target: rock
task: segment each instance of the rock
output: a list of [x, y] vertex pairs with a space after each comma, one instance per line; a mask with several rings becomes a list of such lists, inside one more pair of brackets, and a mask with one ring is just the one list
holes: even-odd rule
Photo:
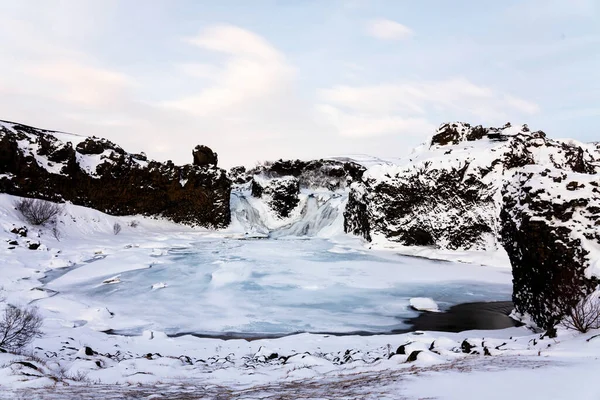
[[[133, 215], [162, 216], [175, 222], [212, 228], [224, 228], [230, 223], [230, 210], [229, 206], [231, 183], [224, 170], [216, 168], [215, 163], [203, 166], [191, 165], [176, 166], [170, 161], [163, 163], [149, 160], [142, 154], [129, 154], [117, 145], [107, 140], [93, 137], [84, 139], [73, 134], [73, 140], [81, 141], [77, 145], [57, 139], [52, 132], [17, 124], [0, 121], [0, 173], [11, 177], [7, 179], [0, 179], [0, 192], [26, 197], [34, 197], [57, 202], [69, 201], [74, 204], [93, 208], [112, 215]], [[62, 139], [69, 134], [61, 134]]]
[[21, 237], [27, 237], [28, 230], [27, 227], [18, 227], [20, 228], [14, 227], [11, 231], [11, 233], [19, 235]]
[[218, 155], [213, 150], [206, 146], [202, 145], [199, 145], [194, 148], [192, 152], [193, 158], [193, 165], [198, 166], [204, 167], [211, 166], [217, 166], [218, 162]]
[[244, 169], [245, 177], [242, 173], [240, 167], [235, 167], [230, 170], [230, 175], [233, 180], [238, 180], [241, 182], [248, 182], [255, 176], [261, 176], [265, 178], [276, 178], [293, 177], [298, 179], [301, 188], [324, 188], [330, 190], [344, 189], [348, 183], [359, 180], [366, 169], [361, 165], [350, 160], [342, 159], [339, 160], [335, 159], [327, 160], [321, 159], [308, 161], [296, 160], [280, 160], [260, 165], [248, 171]]
[[27, 245], [29, 250], [36, 250], [40, 247], [41, 243], [39, 242], [29, 242]]
[[408, 342], [408, 343], [401, 345], [397, 348], [396, 353], [396, 354], [405, 355], [406, 353], [406, 346], [410, 345], [413, 342]]
[[86, 346], [85, 345], [84, 351], [86, 356], [91, 356], [99, 354], [91, 348], [92, 347]]
[[19, 242], [18, 244], [18, 241], [14, 240], [12, 240], [8, 242], [9, 245], [14, 246], [18, 246]]
[[465, 353], [469, 354], [473, 351], [471, 350], [477, 346], [473, 345], [470, 343], [465, 339], [461, 344], [461, 349], [463, 353]]
[[[570, 309], [584, 297], [598, 288], [599, 279], [588, 272], [594, 262], [599, 263], [597, 249], [600, 245], [600, 231], [596, 224], [600, 218], [596, 210], [600, 207], [600, 192], [594, 190], [594, 184], [600, 183], [600, 176], [559, 170], [542, 170], [538, 165], [516, 170], [503, 189], [504, 206], [501, 213], [502, 228], [501, 233], [503, 242], [511, 262], [513, 274], [513, 301], [517, 312], [530, 315], [533, 321], [542, 329], [552, 329]], [[554, 180], [558, 175], [569, 178], [558, 183]], [[570, 190], [574, 182], [578, 185], [578, 190]]]
[[12, 364], [18, 364], [31, 369], [38, 371], [39, 369], [37, 366], [29, 362], [25, 361], [16, 361]]
[[299, 201], [300, 186], [297, 178], [291, 176], [279, 178], [266, 179], [258, 176], [255, 176], [252, 182], [251, 190], [254, 197], [263, 198], [267, 203], [275, 212], [278, 217], [283, 218], [289, 217], [293, 209], [298, 205]]
[[445, 249], [497, 250], [503, 244], [498, 240], [500, 222], [498, 217], [503, 205], [501, 193], [504, 182], [513, 170], [534, 164], [554, 169], [590, 173], [594, 171], [600, 159], [598, 151], [590, 146], [575, 142], [558, 141], [547, 138], [544, 132], [533, 132], [526, 126], [518, 128], [508, 124], [500, 128], [485, 128], [464, 123], [442, 124], [428, 146], [423, 146], [413, 152], [408, 160], [399, 165], [375, 165], [363, 173], [361, 179], [352, 183], [344, 216], [344, 228], [346, 232], [361, 236], [370, 241], [374, 234], [391, 241], [410, 246], [433, 246]]
[[413, 362], [417, 360], [418, 359], [418, 355], [423, 351], [421, 350], [415, 350], [411, 352], [406, 361], [407, 362]]
[[88, 155], [98, 155], [102, 153], [107, 150], [116, 150], [119, 154], [124, 154], [124, 151], [113, 143], [105, 139], [94, 137], [90, 137], [92, 138], [87, 138], [76, 146], [76, 151], [81, 154]]

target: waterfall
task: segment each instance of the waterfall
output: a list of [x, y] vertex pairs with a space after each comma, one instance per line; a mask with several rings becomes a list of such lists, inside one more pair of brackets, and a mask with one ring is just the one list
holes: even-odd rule
[[247, 234], [265, 236], [273, 238], [296, 237], [330, 237], [343, 231], [343, 212], [347, 198], [347, 192], [310, 192], [300, 194], [300, 203], [298, 207], [298, 211], [289, 218], [284, 220], [276, 218], [265, 202], [261, 199], [257, 199], [244, 192], [232, 193], [231, 209], [234, 222]]

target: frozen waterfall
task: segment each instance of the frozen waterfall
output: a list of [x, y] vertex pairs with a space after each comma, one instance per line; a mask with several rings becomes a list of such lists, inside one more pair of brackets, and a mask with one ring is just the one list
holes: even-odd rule
[[278, 218], [265, 200], [252, 197], [248, 192], [234, 191], [231, 198], [232, 223], [234, 227], [248, 235], [274, 238], [293, 237], [330, 237], [343, 232], [343, 212], [347, 199], [347, 193], [341, 191], [335, 192], [319, 192], [303, 191], [299, 196], [300, 202], [290, 217], [284, 219]]

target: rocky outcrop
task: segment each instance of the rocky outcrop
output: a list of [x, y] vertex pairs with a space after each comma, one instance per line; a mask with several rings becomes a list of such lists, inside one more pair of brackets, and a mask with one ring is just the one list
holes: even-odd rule
[[530, 166], [516, 171], [503, 188], [503, 206], [501, 214], [502, 227], [501, 231], [502, 241], [511, 261], [513, 274], [513, 300], [517, 311], [522, 314], [528, 314], [538, 326], [548, 330], [556, 325], [568, 310], [579, 302], [582, 298], [598, 288], [600, 271], [600, 176], [534, 166]]
[[217, 166], [218, 162], [218, 155], [213, 150], [206, 146], [202, 145], [199, 145], [194, 148], [192, 152], [193, 160], [193, 165], [198, 166], [204, 167], [211, 166]]
[[[277, 178], [289, 176], [297, 178], [302, 188], [323, 188], [334, 191], [335, 190], [344, 189], [349, 183], [360, 179], [365, 170], [363, 166], [350, 160], [344, 161], [333, 159], [322, 159], [309, 161], [295, 160], [280, 160], [260, 165], [244, 173], [247, 177], [262, 176], [269, 178]], [[239, 167], [234, 167], [230, 173], [234, 171], [238, 171]]]
[[0, 191], [19, 196], [40, 198], [60, 202], [69, 201], [75, 204], [93, 208], [115, 215], [142, 214], [152, 216], [162, 216], [178, 222], [209, 227], [226, 227], [230, 221], [229, 199], [231, 183], [224, 171], [211, 164], [175, 166], [170, 160], [165, 163], [148, 160], [144, 154], [130, 154], [117, 145], [105, 139], [89, 138], [57, 132], [47, 131], [23, 125], [0, 121]]
[[378, 237], [408, 245], [428, 245], [451, 249], [468, 249], [491, 250], [499, 247], [499, 216], [502, 205], [501, 191], [505, 178], [512, 170], [528, 165], [536, 164], [572, 171], [588, 173], [594, 169], [598, 159], [592, 149], [574, 142], [562, 142], [548, 139], [542, 131], [532, 132], [526, 125], [518, 128], [508, 124], [500, 128], [487, 128], [461, 123], [443, 124], [427, 145], [417, 149], [403, 165], [381, 165], [372, 167], [364, 173], [361, 181], [352, 184], [345, 216], [345, 230], [364, 237], [368, 240]]
[[280, 218], [287, 218], [296, 207], [300, 201], [298, 196], [300, 192], [300, 185], [298, 179], [291, 176], [278, 178], [264, 179], [256, 177], [252, 180], [251, 187], [252, 196], [263, 199], [275, 213]]

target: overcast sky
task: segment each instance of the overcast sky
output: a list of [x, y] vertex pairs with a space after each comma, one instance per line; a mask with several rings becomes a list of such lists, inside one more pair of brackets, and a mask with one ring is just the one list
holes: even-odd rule
[[357, 153], [388, 157], [401, 156], [430, 136], [441, 122], [458, 120], [493, 126], [507, 122], [528, 123], [531, 129], [542, 129], [552, 137], [570, 137], [585, 141], [600, 140], [600, 0], [451, 1], [445, 0], [313, 0], [139, 0], [0, 0], [0, 118], [45, 128], [105, 137], [133, 152], [144, 151], [153, 159], [191, 163], [191, 148], [200, 143], [214, 148], [223, 166], [254, 165], [256, 161], [281, 158], [311, 158]]

